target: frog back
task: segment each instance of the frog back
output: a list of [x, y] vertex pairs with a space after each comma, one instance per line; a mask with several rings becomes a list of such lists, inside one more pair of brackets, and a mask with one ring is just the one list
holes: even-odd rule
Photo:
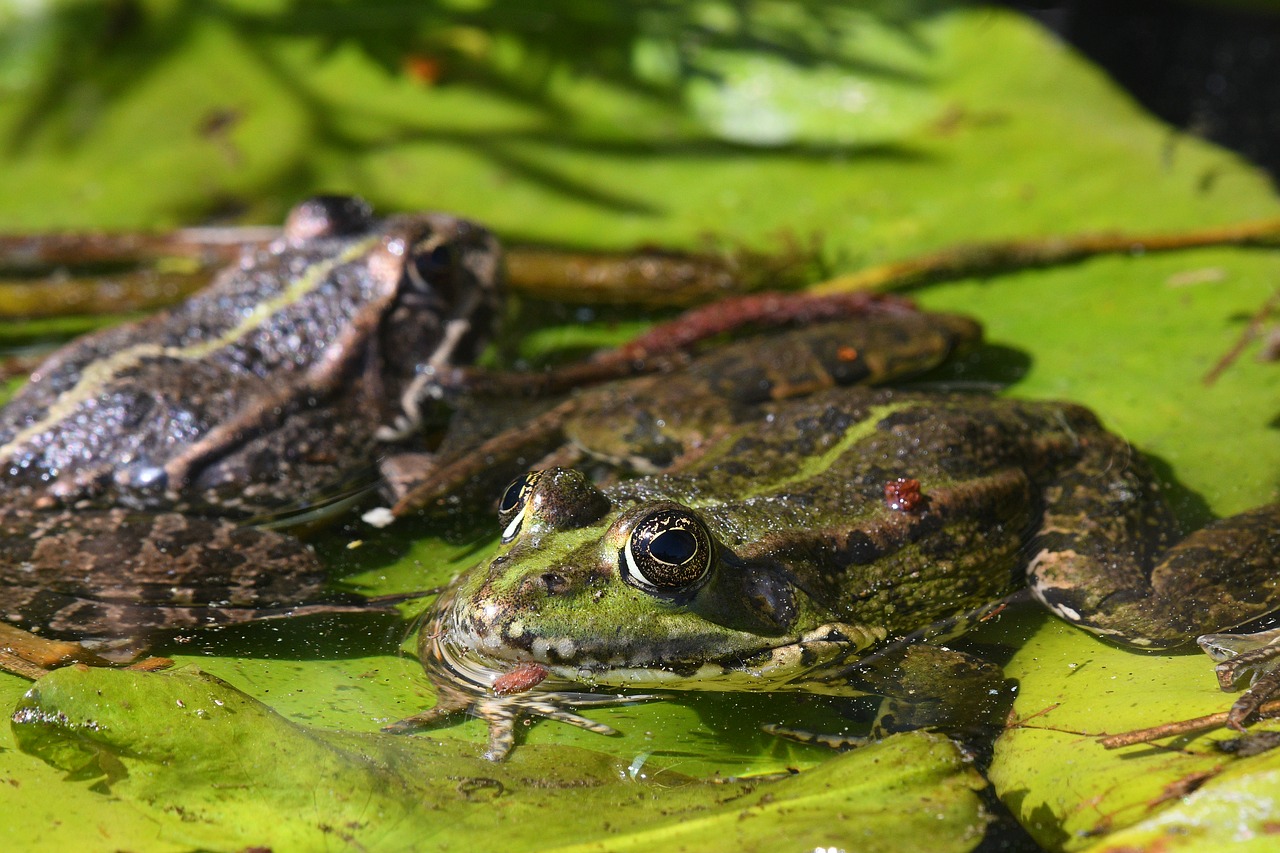
[[1042, 490], [1075, 459], [1081, 438], [1100, 429], [1089, 411], [1069, 404], [1023, 402], [966, 394], [923, 394], [884, 389], [844, 389], [775, 405], [761, 421], [730, 436], [681, 471], [615, 486], [622, 501], [673, 500], [699, 512], [740, 573], [775, 577], [767, 585], [779, 600], [774, 608], [812, 625], [831, 620], [882, 626], [897, 636], [990, 602], [1022, 584], [1025, 544], [1040, 516]]

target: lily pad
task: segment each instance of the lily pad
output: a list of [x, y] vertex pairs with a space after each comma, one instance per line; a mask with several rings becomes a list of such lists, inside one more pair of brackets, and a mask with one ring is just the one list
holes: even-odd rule
[[[501, 838], [503, 850], [634, 849], [687, 845], [692, 848], [777, 849], [777, 845], [851, 846], [870, 836], [870, 850], [895, 849], [894, 832], [906, 831], [933, 850], [967, 850], [980, 838], [987, 820], [976, 791], [986, 784], [950, 740], [921, 733], [894, 738], [806, 773], [776, 781], [699, 781], [636, 761], [627, 767], [602, 753], [563, 747], [529, 747], [499, 766], [480, 758], [475, 747], [444, 740], [333, 732], [299, 725], [216, 678], [192, 669], [160, 673], [64, 669], [42, 679], [19, 701], [12, 723], [17, 746], [69, 774], [66, 786], [80, 799], [110, 799], [127, 818], [120, 824], [96, 825], [97, 844], [73, 834], [42, 838], [49, 848], [118, 849], [151, 840], [158, 849], [189, 845], [211, 850], [348, 848], [355, 849], [469, 849], [479, 837]], [[137, 835], [138, 816], [148, 818], [150, 835]], [[16, 831], [11, 841], [29, 847]]]
[[[1028, 19], [1007, 11], [953, 2], [602, 5], [564, 0], [529, 9], [472, 3], [176, 4], [143, 1], [119, 4], [57, 2], [0, 9], [1, 228], [160, 227], [233, 217], [245, 222], [277, 222], [291, 203], [314, 191], [359, 191], [383, 210], [441, 208], [482, 219], [506, 238], [591, 247], [742, 245], [765, 252], [814, 238], [833, 272], [969, 241], [1099, 230], [1151, 231], [1202, 227], [1280, 214], [1268, 179], [1238, 158], [1154, 121], [1096, 70]], [[1071, 266], [939, 286], [919, 295], [924, 305], [978, 315], [996, 347], [960, 366], [961, 378], [1008, 385], [1013, 395], [1083, 401], [1186, 486], [1179, 509], [1189, 523], [1277, 499], [1280, 453], [1275, 433], [1280, 371], [1245, 354], [1211, 387], [1201, 382], [1280, 280], [1280, 261], [1272, 251], [1236, 249], [1093, 260]], [[410, 752], [433, 779], [474, 754], [485, 727], [471, 720], [387, 747], [377, 727], [431, 705], [430, 690], [413, 660], [396, 654], [411, 626], [404, 621], [311, 620], [181, 637], [167, 649], [275, 709], [285, 719], [354, 733], [310, 742], [319, 766], [350, 780], [381, 778], [332, 767], [354, 742]], [[39, 837], [76, 849], [238, 847], [299, 828], [301, 812], [262, 805], [253, 826], [201, 800], [225, 779], [165, 765], [91, 746], [131, 775], [79, 782], [0, 740], [0, 803], [6, 842], [29, 849]], [[758, 733], [759, 722], [807, 723], [830, 706], [801, 697], [698, 697], [592, 712], [623, 734], [613, 740], [547, 722], [532, 727], [512, 761], [545, 752], [592, 779], [596, 762], [725, 777], [810, 766], [794, 783], [864, 792], [861, 760], [776, 742]], [[354, 527], [321, 542], [337, 576], [372, 594], [424, 589], [446, 581], [490, 545], [440, 542], [438, 529], [409, 525], [389, 533]], [[1094, 792], [1073, 782], [1099, 770], [1082, 763], [1032, 777], [1000, 768], [1004, 796], [1044, 843], [1085, 845], [1100, 822], [1079, 818]], [[1135, 726], [1201, 712], [1178, 692], [1186, 684], [1222, 703], [1201, 659], [1133, 657], [1070, 631], [1075, 662], [1119, 654], [1103, 687], [1144, 708], [1167, 671], [1175, 696]], [[1069, 694], [1082, 715], [1062, 723], [1074, 733], [1119, 720], [1066, 664], [1022, 669], [1024, 718]], [[1160, 815], [1140, 808], [1188, 771], [1170, 766], [1112, 779], [1135, 829]], [[857, 847], [935, 848], [910, 799]], [[703, 824], [723, 848], [776, 837], [782, 810], [762, 809], [748, 819]], [[1092, 751], [1092, 740], [1041, 738], [1028, 721], [1013, 734], [1031, 765]], [[522, 786], [517, 823], [548, 844], [589, 843], [538, 812], [540, 787]], [[661, 799], [646, 787], [644, 815], [607, 837], [611, 848], [673, 833]], [[491, 805], [446, 807], [470, 846], [490, 842]], [[363, 793], [412, 827], [428, 820], [375, 788]], [[953, 753], [911, 754], [925, 772], [944, 779]], [[176, 697], [146, 689], [129, 710], [149, 716]], [[539, 348], [577, 347], [580, 333], [541, 329]], [[853, 806], [813, 795], [823, 823], [837, 823]], [[596, 341], [634, 329], [639, 315], [601, 320]], [[30, 685], [0, 675], [0, 702], [14, 706]], [[1216, 808], [1226, 809], [1235, 784], [1267, 786], [1224, 773]], [[181, 803], [210, 819], [180, 835]], [[292, 767], [272, 769], [284, 791], [299, 783]], [[61, 672], [39, 686], [48, 690], [86, 675]], [[1214, 812], [1222, 833], [1244, 813]], [[24, 739], [26, 747], [54, 757], [61, 749]], [[508, 772], [484, 765], [473, 776]], [[129, 748], [157, 749], [144, 737]]]
[[[1207, 849], [1230, 840], [1273, 835], [1272, 813], [1259, 806], [1280, 796], [1274, 785], [1274, 753], [1238, 759], [1213, 747], [1215, 742], [1232, 734], [1221, 729], [1108, 751], [1100, 741], [1103, 736], [1225, 711], [1232, 699], [1218, 688], [1209, 659], [1202, 655], [1160, 656], [1137, 653], [1103, 644], [1075, 629], [1047, 619], [1019, 649], [1005, 670], [1021, 687], [1014, 711], [1016, 722], [1000, 738], [989, 774], [1003, 801], [1043, 845], [1054, 850], [1126, 849], [1121, 839], [1146, 839], [1135, 850], [1158, 839], [1161, 850]], [[1263, 723], [1255, 730], [1275, 730], [1275, 723]]]

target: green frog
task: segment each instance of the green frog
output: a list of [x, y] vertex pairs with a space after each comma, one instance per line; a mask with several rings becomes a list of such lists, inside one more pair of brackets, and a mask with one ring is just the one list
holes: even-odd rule
[[[367, 478], [376, 458], [392, 473], [404, 439], [421, 419], [421, 380], [435, 368], [471, 359], [488, 338], [500, 304], [503, 267], [496, 239], [483, 227], [445, 214], [426, 213], [377, 218], [363, 200], [325, 195], [302, 202], [292, 209], [279, 241], [248, 252], [205, 290], [169, 312], [78, 339], [45, 362], [0, 414], [0, 491], [0, 668], [32, 676], [67, 657], [93, 657], [81, 648], [41, 643], [18, 627], [81, 639], [95, 647], [119, 646], [121, 657], [153, 631], [244, 621], [321, 597], [326, 575], [311, 548], [287, 533], [245, 525], [245, 521], [294, 509], [305, 498]], [[331, 599], [315, 609], [340, 609]]]
[[[923, 725], [950, 728], [968, 720], [964, 705], [995, 688], [994, 668], [940, 645], [992, 613], [1009, 593], [1025, 586], [1057, 616], [1116, 643], [1147, 650], [1170, 649], [1280, 610], [1280, 504], [1216, 522], [1182, 539], [1158, 482], [1140, 455], [1078, 404], [1007, 399], [980, 393], [876, 386], [978, 343], [979, 326], [962, 317], [905, 313], [816, 326], [725, 346], [698, 359], [678, 375], [622, 381], [580, 394], [556, 419], [562, 445], [548, 460], [631, 473], [595, 481], [578, 468], [542, 465], [515, 480], [498, 502], [502, 542], [495, 555], [462, 574], [424, 615], [418, 653], [440, 694], [436, 707], [387, 728], [405, 733], [464, 709], [489, 721], [489, 758], [501, 759], [512, 747], [518, 717], [545, 716], [604, 733], [611, 730], [576, 712], [583, 707], [645, 698], [616, 690], [794, 691], [884, 697], [875, 733]], [[1204, 639], [1252, 666], [1274, 657], [1257, 640]], [[1262, 700], [1255, 692], [1233, 710], [1237, 724]]]

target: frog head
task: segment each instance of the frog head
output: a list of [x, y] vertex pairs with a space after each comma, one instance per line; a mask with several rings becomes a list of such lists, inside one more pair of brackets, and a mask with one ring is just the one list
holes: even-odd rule
[[713, 516], [665, 497], [660, 490], [597, 489], [580, 471], [555, 468], [523, 475], [508, 487], [498, 506], [504, 545], [487, 563], [468, 573], [438, 604], [424, 633], [423, 657], [444, 657], [455, 673], [465, 669], [472, 682], [493, 683], [483, 672], [498, 673], [523, 664], [536, 664], [566, 680], [620, 686], [661, 685], [725, 690], [724, 680], [800, 671], [878, 642], [884, 635], [844, 625], [816, 625], [805, 596], [796, 592], [794, 579], [779, 560], [744, 560], [726, 546]]

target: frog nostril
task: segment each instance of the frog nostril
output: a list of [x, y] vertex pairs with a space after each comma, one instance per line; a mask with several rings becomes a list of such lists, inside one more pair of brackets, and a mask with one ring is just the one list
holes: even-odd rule
[[548, 572], [541, 575], [541, 580], [546, 592], [550, 595], [555, 595], [563, 593], [568, 590], [568, 583], [563, 576], [552, 572]]

